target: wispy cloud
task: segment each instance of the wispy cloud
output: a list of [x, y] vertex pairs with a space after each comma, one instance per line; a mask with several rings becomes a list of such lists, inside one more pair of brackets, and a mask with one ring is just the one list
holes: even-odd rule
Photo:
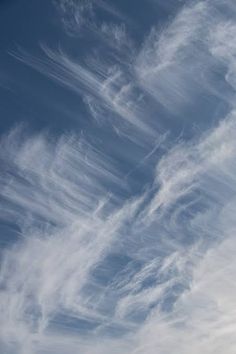
[[[233, 26], [228, 23], [228, 19], [226, 14], [218, 8], [217, 2], [209, 1], [199, 2], [184, 6], [173, 21], [165, 28], [161, 31], [153, 28], [137, 59], [136, 68], [138, 78], [143, 88], [162, 104], [165, 108], [176, 114], [184, 107], [193, 105], [200, 94], [208, 95], [213, 94], [226, 100], [230, 100], [230, 95], [224, 95], [220, 89], [220, 84], [212, 83], [214, 70], [221, 70], [221, 66], [217, 54], [219, 47], [216, 42], [221, 40], [223, 35], [232, 36]], [[228, 59], [232, 53], [234, 45], [230, 44]], [[226, 27], [230, 27], [230, 31], [226, 31]], [[228, 4], [225, 4], [226, 9]], [[226, 51], [226, 46], [223, 46]], [[227, 87], [225, 89], [227, 93]]]
[[[118, 43], [126, 51], [128, 34], [125, 26], [104, 23], [100, 29], [105, 37], [116, 38], [116, 56], [87, 58], [84, 62], [60, 49], [53, 49], [41, 44], [42, 56], [37, 58], [21, 48], [11, 55], [82, 98], [92, 116], [107, 132], [100, 138], [106, 140], [105, 149], [99, 149], [95, 139], [88, 140], [89, 134], [65, 134], [58, 138], [46, 132], [30, 134], [21, 127], [17, 127], [1, 138], [1, 162], [4, 170], [0, 177], [2, 202], [1, 221], [20, 229], [18, 241], [8, 243], [2, 252], [0, 305], [1, 349], [4, 353], [55, 353], [60, 354], [81, 352], [87, 354], [136, 353], [194, 353], [219, 354], [225, 351], [230, 354], [235, 352], [235, 319], [234, 300], [236, 293], [233, 279], [236, 268], [234, 257], [236, 242], [234, 238], [235, 229], [236, 151], [236, 117], [234, 100], [235, 72], [234, 18], [236, 13], [234, 2], [201, 1], [183, 7], [161, 32], [153, 29], [136, 56], [126, 62], [116, 60]], [[198, 122], [201, 109], [194, 111], [200, 96], [213, 97], [227, 106], [226, 113], [216, 117], [216, 107], [210, 102], [206, 116], [209, 121], [199, 133], [178, 138], [167, 122], [164, 126], [159, 123], [159, 114], [182, 122], [181, 117], [184, 111], [192, 125]], [[60, 1], [61, 9], [76, 16], [75, 5], [89, 12], [89, 17], [94, 10], [90, 2]], [[111, 14], [117, 15], [105, 2], [96, 3]], [[148, 178], [140, 177], [139, 170], [148, 173]], [[116, 145], [110, 135], [116, 132]]]
[[[22, 238], [13, 248], [6, 251], [3, 260], [1, 275], [2, 290], [1, 297], [3, 320], [1, 324], [4, 342], [20, 345], [23, 353], [35, 350], [37, 343], [48, 348], [58, 335], [63, 336], [65, 347], [72, 333], [89, 330], [94, 341], [105, 333], [119, 332], [138, 329], [139, 343], [134, 352], [150, 352], [172, 350], [185, 330], [189, 335], [180, 348], [187, 353], [194, 340], [197, 348], [205, 348], [206, 352], [212, 353], [217, 347], [211, 345], [211, 337], [221, 330], [222, 341], [218, 343], [222, 346], [231, 334], [230, 328], [233, 324], [233, 301], [225, 303], [225, 296], [231, 296], [233, 290], [229, 275], [235, 269], [230, 257], [233, 253], [234, 241], [232, 233], [234, 229], [233, 208], [235, 187], [234, 159], [235, 153], [235, 114], [228, 119], [196, 145], [188, 146], [189, 151], [195, 151], [194, 163], [199, 169], [183, 167], [191, 162], [192, 154], [187, 154], [183, 146], [177, 151], [185, 160], [177, 159], [182, 167], [181, 179], [177, 171], [168, 193], [162, 194], [166, 187], [162, 185], [154, 198], [147, 204], [148, 191], [117, 208], [105, 192], [104, 183], [120, 183], [120, 179], [111, 163], [105, 161], [104, 157], [85, 150], [72, 139], [62, 139], [54, 148], [45, 136], [30, 137], [19, 147], [19, 132], [11, 133], [1, 144], [9, 174], [2, 177], [2, 195], [4, 199], [2, 218], [21, 226]], [[176, 168], [176, 159], [171, 151], [157, 166], [158, 177]], [[129, 339], [114, 340], [107, 352], [115, 345], [121, 347], [128, 345]], [[153, 201], [163, 197], [162, 205], [155, 204], [156, 216], [150, 220], [149, 214], [154, 212]], [[191, 195], [197, 181], [201, 201]], [[218, 284], [219, 277], [225, 281], [224, 292]], [[162, 333], [159, 340], [153, 334], [154, 330]], [[215, 249], [211, 250], [212, 243], [221, 242]], [[171, 204], [175, 207], [170, 211], [165, 208]], [[103, 338], [105, 348], [110, 340]], [[193, 206], [189, 205], [188, 197], [192, 198]], [[203, 314], [197, 306], [204, 306]], [[199, 340], [207, 334], [208, 340]], [[80, 345], [78, 339], [70, 339]], [[218, 330], [214, 321], [219, 321]], [[100, 352], [95, 350], [90, 347], [90, 352]], [[185, 237], [191, 238], [186, 244]], [[206, 256], [200, 261], [207, 249]], [[169, 184], [167, 177], [164, 183]], [[183, 293], [186, 288], [191, 290]], [[186, 201], [179, 202], [185, 197]]]
[[96, 14], [97, 10], [101, 11], [110, 16], [114, 20], [122, 22], [123, 24], [131, 21], [113, 5], [109, 2], [102, 0], [88, 0], [84, 1], [78, 0], [54, 0], [54, 3], [60, 14], [61, 19], [66, 31], [70, 35], [82, 35], [84, 30], [88, 30], [94, 33], [99, 32], [103, 28], [104, 22], [100, 20]]
[[[99, 102], [99, 106], [103, 107], [112, 113], [121, 118], [134, 128], [143, 133], [149, 136], [153, 140], [153, 133], [151, 129], [145, 121], [144, 111], [139, 103], [141, 95], [133, 82], [127, 78], [122, 70], [116, 65], [107, 68], [103, 63], [100, 67], [98, 62], [95, 71], [79, 64], [72, 59], [61, 50], [56, 51], [52, 50], [45, 46], [41, 46], [47, 57], [43, 59], [38, 59], [31, 56], [22, 50], [12, 54], [18, 59], [26, 63], [57, 82], [82, 96], [86, 97], [90, 96], [89, 103], [90, 108], [93, 102]], [[124, 128], [126, 126], [123, 121]]]

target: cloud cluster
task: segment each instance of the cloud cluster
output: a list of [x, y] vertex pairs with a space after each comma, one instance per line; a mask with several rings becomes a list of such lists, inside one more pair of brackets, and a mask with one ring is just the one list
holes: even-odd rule
[[[225, 351], [230, 354], [235, 352], [235, 317], [234, 300], [236, 293], [233, 279], [236, 268], [234, 256], [236, 245], [235, 235], [236, 144], [235, 77], [236, 73], [235, 60], [236, 47], [234, 43], [236, 7], [233, 1], [220, 2], [208, 0], [184, 6], [176, 16], [161, 32], [153, 29], [135, 56], [124, 61], [124, 48], [131, 47], [124, 25], [102, 23], [99, 34], [108, 54], [96, 59], [89, 57], [84, 64], [61, 49], [53, 49], [41, 44], [42, 56], [37, 58], [22, 49], [11, 54], [20, 61], [34, 68], [66, 89], [82, 97], [90, 115], [111, 134], [115, 132], [117, 144], [114, 148], [108, 133], [104, 151], [82, 134], [66, 135], [57, 138], [45, 133], [30, 135], [18, 126], [2, 138], [0, 155], [3, 171], [0, 178], [2, 203], [1, 221], [19, 230], [18, 239], [8, 244], [2, 252], [0, 280], [0, 323], [1, 333], [0, 348], [5, 354], [126, 353], [139, 354], [192, 353], [220, 354]], [[186, 137], [179, 137], [165, 119], [182, 121], [185, 114], [192, 126], [200, 121], [200, 113], [208, 122], [201, 131]], [[94, 4], [90, 2], [59, 1], [60, 9], [69, 16], [70, 21], [87, 11], [93, 16]], [[122, 15], [100, 0], [97, 5], [123, 22]], [[218, 116], [216, 101], [224, 106], [224, 115]], [[208, 109], [196, 108], [203, 99], [208, 100]], [[140, 169], [149, 175], [138, 181]], [[115, 49], [111, 45], [110, 35], [116, 38]], [[138, 185], [138, 191], [131, 193], [133, 185]]]

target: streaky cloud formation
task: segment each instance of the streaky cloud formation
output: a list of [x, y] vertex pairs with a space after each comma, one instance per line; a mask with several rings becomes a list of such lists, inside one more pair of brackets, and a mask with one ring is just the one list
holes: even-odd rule
[[[88, 117], [101, 134], [101, 144], [93, 129], [83, 132], [67, 132], [57, 136], [48, 131], [32, 132], [20, 123], [1, 137], [1, 222], [17, 230], [15, 239], [8, 243], [1, 249], [0, 296], [0, 350], [4, 353], [39, 354], [108, 354], [112, 353], [153, 354], [177, 353], [234, 354], [236, 349], [235, 330], [236, 315], [234, 301], [236, 290], [234, 279], [236, 268], [235, 212], [236, 172], [236, 119], [235, 96], [236, 70], [235, 58], [236, 52], [236, 5], [230, 0], [223, 2], [216, 0], [188, 2], [161, 28], [152, 26], [140, 46], [129, 33], [135, 24], [122, 12], [106, 2], [62, 0], [53, 2], [67, 37], [76, 43], [79, 37], [96, 38], [96, 57], [90, 52], [82, 59], [60, 45], [52, 47], [44, 42], [40, 42], [40, 55], [35, 55], [20, 46], [8, 54], [19, 64], [28, 66], [59, 86], [68, 94], [73, 94], [84, 103]], [[110, 17], [111, 21], [100, 20], [99, 11]]]

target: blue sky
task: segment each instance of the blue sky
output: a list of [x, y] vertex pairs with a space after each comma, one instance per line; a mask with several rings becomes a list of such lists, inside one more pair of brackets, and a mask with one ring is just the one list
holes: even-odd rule
[[235, 301], [236, 291], [234, 277], [236, 269], [235, 250], [236, 132], [235, 90], [236, 86], [236, 6], [233, 0], [178, 1], [150, 0], [61, 0], [25, 1], [0, 1], [0, 138], [1, 184], [0, 255], [0, 351], [5, 354], [167, 354], [208, 354], [235, 353]]

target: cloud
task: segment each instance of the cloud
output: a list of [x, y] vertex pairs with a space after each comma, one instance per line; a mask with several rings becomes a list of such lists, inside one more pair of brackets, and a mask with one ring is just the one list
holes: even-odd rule
[[[103, 197], [107, 192], [103, 182], [115, 184], [123, 180], [117, 177], [114, 167], [92, 149], [86, 150], [71, 138], [61, 139], [53, 148], [47, 136], [38, 136], [19, 138], [21, 133], [15, 130], [1, 142], [8, 174], [2, 177], [3, 218], [20, 226], [22, 239], [5, 251], [1, 271], [2, 341], [11, 348], [15, 342], [23, 354], [39, 350], [44, 353], [57, 351], [57, 343], [62, 342], [62, 348], [67, 346], [68, 341], [74, 341], [76, 349], [70, 343], [71, 353], [79, 349], [93, 353], [108, 352], [114, 347], [137, 353], [173, 350], [185, 332], [188, 338], [179, 344], [179, 352], [187, 353], [192, 345], [208, 353], [218, 350], [210, 341], [219, 331], [218, 348], [222, 348], [233, 333], [233, 300], [230, 274], [234, 274], [233, 250], [234, 212], [235, 168], [234, 164], [235, 148], [235, 114], [233, 113], [197, 143], [181, 147], [166, 154], [157, 166], [157, 179], [165, 176], [155, 196], [150, 199], [148, 189], [138, 197], [114, 204], [112, 195], [106, 201]], [[163, 199], [162, 204], [153, 206], [153, 200]], [[173, 169], [177, 172], [175, 178], [167, 176]], [[83, 333], [90, 333], [89, 342], [83, 337]], [[163, 195], [163, 191], [170, 182], [171, 188]], [[219, 285], [219, 278], [226, 283], [223, 288]], [[99, 339], [103, 338], [98, 348], [94, 343]], [[181, 179], [176, 162], [181, 164]], [[162, 335], [156, 338], [154, 330]], [[150, 212], [156, 214], [150, 220]], [[121, 334], [128, 330], [127, 336]], [[74, 338], [75, 332], [80, 336]], [[195, 197], [192, 191], [196, 188]], [[188, 198], [193, 202], [191, 207]]]
[[[199, 1], [183, 6], [173, 21], [172, 21], [161, 30], [153, 28], [142, 49], [136, 61], [136, 72], [141, 86], [168, 110], [174, 114], [178, 114], [182, 111], [184, 107], [191, 107], [197, 100], [200, 94], [209, 95], [214, 95], [222, 99], [231, 101], [229, 93], [225, 95], [220, 88], [222, 83], [212, 81], [214, 70], [222, 70], [219, 60], [219, 53], [220, 47], [219, 42], [226, 33], [228, 37], [232, 36], [233, 28], [226, 14], [231, 3], [230, 1], [227, 2], [223, 11], [220, 10], [217, 2], [209, 1]], [[233, 55], [234, 49], [232, 44], [226, 49], [226, 45], [223, 44], [223, 48], [229, 52], [228, 59]], [[225, 92], [230, 91], [225, 84]], [[228, 43], [232, 43], [229, 39]]]
[[[175, 351], [178, 353], [199, 353], [199, 351], [203, 351], [208, 354], [215, 353], [222, 353], [227, 347], [227, 352], [234, 353], [235, 347], [234, 333], [235, 327], [235, 314], [233, 300], [235, 293], [233, 277], [235, 270], [235, 263], [233, 257], [235, 250], [235, 242], [233, 233], [226, 236], [229, 229], [223, 231], [226, 238], [221, 244], [207, 252], [204, 258], [194, 270], [192, 285], [189, 291], [183, 294], [176, 303], [173, 313], [165, 319], [153, 316], [147, 323], [139, 334], [140, 344], [134, 353], [149, 353]], [[230, 205], [226, 206], [228, 212], [233, 213], [235, 209], [235, 200]], [[235, 223], [227, 226], [234, 227], [229, 231], [234, 232]]]
[[66, 30], [69, 35], [75, 35], [79, 33], [84, 26], [86, 26], [94, 21], [94, 14], [92, 2], [88, 1], [81, 1], [62, 0], [58, 1], [54, 1], [54, 3], [61, 15], [62, 22]]
[[[74, 36], [82, 35], [83, 31], [86, 30], [91, 31], [94, 35], [97, 32], [103, 32], [103, 25], [107, 26], [106, 22], [101, 21], [97, 15], [96, 16], [97, 11], [102, 12], [107, 15], [114, 20], [122, 22], [123, 24], [126, 22], [130, 22], [130, 20], [116, 8], [108, 2], [101, 0], [96, 1], [92, 0], [80, 1], [82, 0], [54, 0], [54, 4], [60, 14], [60, 17], [67, 33]], [[113, 27], [116, 27], [115, 23]]]
[[42, 59], [35, 58], [21, 49], [16, 53], [11, 54], [21, 61], [31, 66], [58, 83], [78, 94], [85, 97], [90, 97], [89, 102], [89, 108], [93, 102], [99, 102], [99, 106], [104, 108], [117, 116], [123, 120], [122, 124], [126, 128], [125, 121], [130, 126], [148, 137], [152, 139], [152, 130], [144, 120], [142, 108], [139, 103], [140, 94], [132, 81], [124, 75], [123, 71], [116, 65], [107, 67], [103, 65], [99, 67], [99, 62], [96, 62], [96, 67], [90, 69], [82, 66], [67, 55], [61, 50], [55, 51], [45, 46], [42, 46], [43, 51], [46, 55], [46, 58]]
[[[201, 1], [184, 7], [161, 33], [153, 29], [130, 68], [130, 62], [110, 65], [110, 58], [90, 58], [83, 62], [59, 48], [54, 50], [43, 44], [41, 57], [36, 57], [19, 48], [13, 56], [83, 98], [91, 114], [101, 126], [108, 130], [100, 138], [106, 140], [105, 149], [99, 149], [95, 139], [89, 139], [89, 134], [63, 134], [59, 139], [48, 133], [29, 134], [23, 127], [17, 127], [1, 138], [1, 161], [4, 170], [0, 178], [2, 203], [1, 212], [2, 222], [19, 229], [18, 241], [8, 243], [2, 252], [0, 306], [1, 348], [4, 353], [41, 354], [87, 353], [91, 354], [130, 353], [173, 353], [182, 354], [193, 353], [220, 354], [227, 348], [228, 354], [235, 353], [234, 275], [235, 271], [235, 191], [236, 117], [234, 100], [235, 48], [233, 42], [235, 27], [226, 10], [235, 8], [231, 1], [226, 2], [220, 14], [218, 1]], [[166, 125], [161, 134], [158, 124], [153, 123], [154, 117], [172, 111], [172, 116], [181, 117], [184, 108], [192, 124], [198, 122], [200, 109], [193, 115], [190, 105], [195, 106], [200, 94], [208, 98], [212, 95], [227, 106], [226, 112], [215, 120], [216, 106], [209, 104], [209, 115], [205, 115], [210, 122], [198, 133], [179, 137]], [[104, 25], [103, 30], [106, 37], [110, 31], [122, 47], [127, 42], [126, 27]], [[72, 14], [76, 15], [73, 1], [60, 2], [62, 10], [72, 6]], [[148, 179], [140, 178], [139, 170], [148, 174]], [[98, 6], [108, 9], [104, 2], [98, 2]], [[114, 142], [112, 133], [115, 129], [117, 136]], [[213, 70], [220, 70], [219, 76], [214, 75]], [[87, 11], [91, 3], [83, 3]]]
[[[4, 320], [1, 324], [2, 339], [8, 341], [9, 336], [22, 347], [22, 352], [27, 352], [28, 343], [33, 341], [34, 333], [40, 336], [48, 326], [57, 327], [56, 323], [65, 313], [67, 318], [87, 323], [88, 327], [96, 325], [105, 318], [94, 309], [91, 303], [86, 303], [89, 299], [86, 295], [85, 284], [89, 282], [88, 273], [106, 253], [126, 219], [130, 219], [140, 201], [131, 201], [113, 213], [115, 200], [109, 201], [108, 185], [118, 184], [121, 189], [122, 182], [110, 163], [84, 142], [73, 137], [61, 138], [56, 144], [52, 144], [48, 137], [42, 135], [22, 139], [22, 133], [16, 129], [2, 140], [2, 159], [5, 166], [5, 173], [1, 178], [3, 204], [2, 213], [2, 220], [17, 225], [21, 228], [22, 239], [13, 248], [6, 251], [1, 272], [1, 284], [5, 290], [1, 293], [2, 313]], [[106, 206], [110, 212], [107, 217], [105, 210]]]

